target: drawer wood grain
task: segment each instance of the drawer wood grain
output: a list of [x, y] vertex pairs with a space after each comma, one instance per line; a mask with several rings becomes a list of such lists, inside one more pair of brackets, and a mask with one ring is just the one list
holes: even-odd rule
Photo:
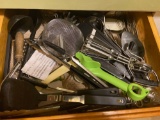
[[[20, 119], [21, 120], [35, 120], [44, 119], [48, 120], [53, 119], [51, 120], [58, 119], [73, 119], [80, 120], [78, 119], [84, 120], [91, 119], [95, 120], [95, 119], [99, 120], [104, 119], [116, 119], [114, 120], [121, 119], [125, 119], [138, 118], [156, 116], [160, 116], [160, 107], [149, 107], [151, 108], [147, 108], [127, 109], [123, 110], [107, 111], [96, 112], [82, 113], [76, 114], [56, 115], [52, 116], [36, 117], [20, 118], [16, 118], [16, 120]], [[136, 19], [138, 34], [139, 38], [142, 42], [144, 46], [145, 50], [145, 59], [148, 64], [150, 64], [157, 73], [160, 78], [160, 63], [159, 65], [160, 57], [159, 53], [160, 45], [160, 41], [159, 43], [157, 42], [155, 37], [151, 19], [152, 19], [151, 13], [139, 12], [135, 12], [137, 13], [132, 13], [133, 15]], [[7, 26], [9, 19], [5, 13], [5, 11], [4, 10], [0, 10], [0, 80], [2, 80], [2, 78], [5, 60], [5, 55], [9, 53], [7, 53], [5, 52], [7, 39]]]

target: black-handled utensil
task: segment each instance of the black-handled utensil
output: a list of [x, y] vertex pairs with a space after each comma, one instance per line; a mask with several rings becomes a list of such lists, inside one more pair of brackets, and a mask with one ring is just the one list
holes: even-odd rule
[[40, 95], [39, 93], [34, 86], [30, 83], [26, 81], [15, 79], [9, 78], [4, 81], [1, 87], [0, 96], [0, 109], [1, 111], [10, 110], [14, 110], [29, 109], [33, 109], [37, 108], [39, 101], [44, 101], [46, 100], [46, 96]]
[[50, 41], [44, 40], [43, 43], [50, 47], [62, 55], [66, 55], [64, 54], [66, 53], [64, 49], [60, 47], [55, 44], [51, 43]]
[[76, 103], [74, 102], [85, 104], [91, 104], [110, 105], [126, 105], [126, 99], [125, 97], [113, 96], [108, 96], [92, 95], [88, 95], [82, 94], [84, 95], [65, 94], [40, 94], [32, 84], [26, 81], [13, 79], [6, 79], [6, 81], [2, 84], [0, 94], [0, 109], [1, 111], [10, 110], [14, 110], [31, 109], [35, 109], [41, 107], [45, 107], [52, 104], [60, 102], [71, 102]]
[[114, 88], [110, 87], [107, 87], [109, 88], [99, 89], [89, 89], [79, 90], [75, 93], [78, 95], [83, 95], [83, 94], [87, 95], [91, 95], [106, 96], [119, 96], [120, 94], [119, 89], [117, 88], [112, 87]]
[[42, 23], [42, 19], [41, 12], [38, 10], [30, 10], [29, 16], [32, 18], [33, 23], [33, 27], [31, 31], [30, 40], [34, 41], [35, 36], [36, 32]]
[[140, 78], [136, 78], [136, 76], [133, 80], [133, 81], [143, 85], [146, 86], [150, 86], [154, 87], [159, 86], [159, 82], [158, 81], [150, 80]]

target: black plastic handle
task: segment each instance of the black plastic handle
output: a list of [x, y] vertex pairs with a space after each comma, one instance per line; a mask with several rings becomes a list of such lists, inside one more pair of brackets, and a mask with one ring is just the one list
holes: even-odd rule
[[50, 47], [62, 55], [66, 54], [65, 53], [65, 50], [62, 48], [46, 40], [44, 40], [43, 43]]
[[20, 78], [29, 82], [34, 85], [44, 88], [47, 88], [48, 86], [48, 85], [41, 82], [37, 80], [30, 78], [29, 78], [26, 76], [22, 75]]
[[42, 22], [42, 19], [41, 14], [39, 10], [31, 10], [30, 13], [30, 15], [33, 21], [33, 25], [34, 25], [31, 31], [30, 40], [33, 41], [34, 41], [35, 35], [37, 30], [40, 26]]
[[92, 89], [78, 90], [77, 93], [79, 95], [94, 95], [107, 96], [118, 96], [119, 94], [119, 89], [117, 88], [106, 88], [104, 89]]
[[118, 97], [104, 96], [97, 96], [89, 95], [85, 95], [84, 98], [84, 104], [90, 104], [105, 105], [112, 105], [125, 106], [127, 104], [126, 99], [125, 97]]
[[150, 80], [138, 78], [134, 78], [134, 80], [133, 81], [147, 86], [158, 86], [159, 84], [159, 82], [157, 81]]

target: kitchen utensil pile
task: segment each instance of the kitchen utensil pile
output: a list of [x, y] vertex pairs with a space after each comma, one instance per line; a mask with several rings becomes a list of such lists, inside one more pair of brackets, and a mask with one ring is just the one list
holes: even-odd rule
[[[11, 18], [8, 25], [9, 35], [7, 51], [6, 64], [5, 68], [4, 79], [1, 84], [0, 95], [0, 109], [2, 112], [6, 111], [21, 110], [44, 109], [59, 106], [59, 111], [66, 111], [70, 112], [77, 111], [92, 111], [108, 109], [130, 108], [137, 107], [154, 106], [160, 104], [159, 98], [160, 94], [158, 89], [159, 87], [159, 80], [155, 71], [144, 61], [145, 50], [142, 43], [138, 38], [138, 34], [136, 30], [136, 24], [134, 19], [129, 17], [127, 13], [123, 12], [117, 14], [110, 12], [77, 12], [79, 11], [65, 12], [61, 11], [53, 14], [42, 11], [32, 10], [29, 15], [16, 15]], [[15, 38], [15, 45], [12, 44], [14, 43]], [[32, 14], [34, 11], [35, 15]]]

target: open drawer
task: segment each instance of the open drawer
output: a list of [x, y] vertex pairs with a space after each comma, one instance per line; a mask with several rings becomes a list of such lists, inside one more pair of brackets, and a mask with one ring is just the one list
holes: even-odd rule
[[[37, 115], [33, 117], [29, 116], [29, 118], [24, 118], [24, 119], [83, 119], [117, 119], [126, 119], [137, 118], [155, 116], [160, 116], [160, 106], [156, 106], [158, 107], [139, 108], [118, 110], [101, 111], [97, 112], [80, 113], [76, 114], [71, 114], [55, 115], [49, 114], [49, 116], [45, 116], [37, 117], [40, 116], [40, 115], [41, 111], [37, 112]], [[153, 29], [151, 29], [150, 20], [152, 14], [150, 13], [141, 12], [138, 12], [134, 13], [130, 13], [133, 15], [136, 20], [137, 29], [139, 38], [143, 44], [145, 49], [145, 61], [152, 66], [153, 69], [155, 70], [159, 77], [160, 77], [160, 71], [159, 67], [160, 67], [159, 63], [160, 59], [159, 49], [156, 41], [154, 36]], [[0, 80], [2, 83], [4, 69], [5, 59], [6, 52], [7, 36], [8, 36], [7, 25], [10, 18], [14, 13], [12, 9], [12, 13], [11, 10], [0, 10], [0, 42], [1, 40], [0, 49]], [[30, 111], [24, 111], [16, 114], [22, 114], [22, 117], [27, 113], [28, 112], [29, 113]], [[0, 113], [1, 117], [2, 115], [3, 117], [3, 113]], [[11, 13], [9, 16], [8, 13]], [[52, 112], [50, 111], [48, 110], [48, 112]], [[9, 113], [5, 113], [4, 114], [8, 114]], [[23, 119], [21, 118], [18, 119]]]

